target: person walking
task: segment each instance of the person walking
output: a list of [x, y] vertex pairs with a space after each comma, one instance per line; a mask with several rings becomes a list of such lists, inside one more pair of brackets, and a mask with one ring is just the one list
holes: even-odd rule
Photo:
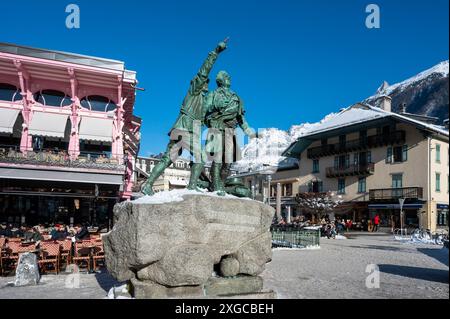
[[380, 221], [380, 217], [377, 213], [374, 219], [374, 232], [378, 232]]

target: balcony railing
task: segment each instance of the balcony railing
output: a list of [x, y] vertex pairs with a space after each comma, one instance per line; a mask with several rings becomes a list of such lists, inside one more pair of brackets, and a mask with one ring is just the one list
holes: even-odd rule
[[348, 167], [330, 167], [326, 169], [326, 176], [329, 178], [349, 176], [365, 176], [374, 174], [375, 170], [375, 164], [373, 163], [367, 163], [369, 164], [361, 165], [351, 165]]
[[316, 158], [333, 155], [357, 151], [372, 148], [379, 147], [387, 145], [398, 144], [404, 143], [406, 139], [406, 135], [405, 131], [395, 131], [389, 134], [382, 134], [370, 136], [366, 138], [362, 138], [354, 140], [346, 141], [345, 143], [327, 144], [321, 146], [315, 147], [308, 149], [307, 154], [308, 158]]
[[423, 198], [423, 188], [419, 187], [409, 187], [407, 188], [400, 188], [378, 189], [374, 189], [369, 191], [369, 198], [371, 201], [384, 200], [397, 200], [400, 198], [415, 199], [419, 199]]
[[26, 155], [25, 155], [18, 151], [11, 148], [9, 150], [0, 148], [0, 163], [6, 163], [28, 165], [42, 165], [56, 167], [66, 167], [75, 168], [96, 169], [120, 171], [125, 169], [124, 165], [119, 163], [119, 161], [105, 157], [98, 157], [94, 156], [90, 157], [82, 156], [75, 160], [71, 160], [65, 152], [54, 153], [56, 152], [30, 152]]

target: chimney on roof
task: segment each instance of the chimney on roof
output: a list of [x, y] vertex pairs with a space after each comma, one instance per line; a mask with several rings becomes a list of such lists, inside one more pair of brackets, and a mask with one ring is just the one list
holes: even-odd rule
[[401, 103], [399, 108], [400, 114], [404, 114], [407, 113], [407, 104], [405, 103]]
[[385, 111], [390, 112], [392, 112], [392, 99], [391, 97], [387, 95], [384, 95], [380, 97], [379, 103], [379, 107]]

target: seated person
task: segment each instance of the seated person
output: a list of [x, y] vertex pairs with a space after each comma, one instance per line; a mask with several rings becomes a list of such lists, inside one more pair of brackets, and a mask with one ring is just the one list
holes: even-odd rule
[[85, 226], [77, 225], [75, 227], [76, 234], [75, 235], [75, 239], [77, 240], [81, 240], [88, 239], [90, 236], [88, 231], [86, 227]]
[[20, 237], [20, 238], [24, 237], [26, 232], [29, 230], [27, 226], [24, 224], [23, 223], [20, 227], [14, 226], [11, 230], [13, 233], [13, 237]]
[[54, 229], [50, 233], [52, 241], [53, 240], [63, 240], [67, 238], [69, 234], [68, 233], [65, 229], [65, 226], [60, 224], [56, 224]]
[[0, 237], [3, 237], [8, 238], [13, 237], [13, 234], [10, 228], [8, 228], [6, 223], [2, 223], [0, 226]]
[[38, 226], [35, 226], [27, 231], [24, 235], [24, 239], [27, 241], [39, 242], [39, 241], [43, 240], [43, 236], [40, 234]]

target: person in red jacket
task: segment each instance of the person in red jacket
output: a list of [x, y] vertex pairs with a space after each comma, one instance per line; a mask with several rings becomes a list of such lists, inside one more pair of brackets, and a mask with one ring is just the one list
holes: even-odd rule
[[377, 232], [379, 227], [380, 222], [380, 218], [378, 214], [377, 214], [374, 219], [374, 232]]

